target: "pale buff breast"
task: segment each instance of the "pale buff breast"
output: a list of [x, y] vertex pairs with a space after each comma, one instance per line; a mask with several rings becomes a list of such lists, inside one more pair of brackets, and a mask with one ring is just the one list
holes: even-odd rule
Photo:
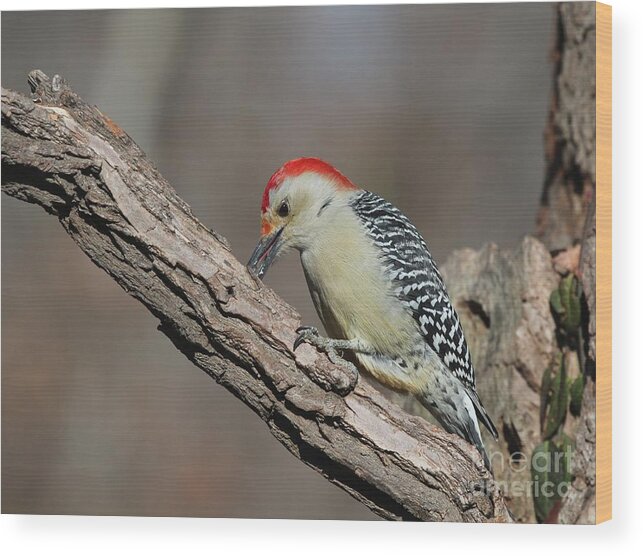
[[395, 297], [392, 285], [386, 278], [374, 247], [359, 227], [359, 223], [349, 220], [341, 225], [334, 226], [332, 230], [323, 232], [313, 246], [300, 254], [302, 263], [314, 305], [330, 337], [350, 339], [358, 338], [382, 354], [398, 355], [411, 345], [417, 345], [419, 331], [413, 318]]

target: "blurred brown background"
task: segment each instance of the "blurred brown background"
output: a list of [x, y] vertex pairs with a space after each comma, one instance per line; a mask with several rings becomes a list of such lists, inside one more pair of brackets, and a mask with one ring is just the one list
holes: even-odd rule
[[[420, 228], [440, 263], [454, 249], [491, 242], [511, 246], [533, 229], [544, 172], [543, 140], [552, 70], [548, 57], [555, 22], [552, 4], [469, 5], [221, 9], [2, 13], [2, 86], [26, 91], [26, 73], [33, 68], [63, 75], [86, 101], [96, 104], [138, 142], [203, 222], [228, 237], [237, 256], [245, 262], [257, 238], [260, 197], [267, 178], [284, 160], [303, 155], [326, 158], [356, 182], [394, 201]], [[2, 197], [2, 511], [12, 513], [70, 513], [304, 518], [374, 518], [365, 508], [291, 456], [247, 408], [184, 359], [156, 329], [157, 321], [84, 256], [54, 220], [37, 208]], [[302, 313], [305, 322], [318, 323], [295, 254], [271, 269], [266, 281]]]

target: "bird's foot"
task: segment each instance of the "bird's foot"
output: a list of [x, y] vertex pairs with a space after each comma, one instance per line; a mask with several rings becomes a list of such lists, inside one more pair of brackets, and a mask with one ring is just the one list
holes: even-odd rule
[[316, 347], [321, 348], [321, 340], [332, 340], [329, 338], [323, 338], [319, 333], [318, 328], [311, 326], [302, 326], [296, 329], [297, 337], [293, 345], [293, 351], [297, 349], [302, 343], [308, 343]]
[[307, 343], [326, 353], [331, 362], [345, 370], [349, 374], [350, 388], [347, 393], [345, 388], [342, 388], [343, 396], [353, 390], [358, 380], [358, 370], [353, 364], [342, 357], [339, 352], [340, 350], [351, 349], [351, 342], [346, 340], [339, 340], [321, 336], [316, 327], [310, 326], [301, 326], [296, 331], [298, 335], [293, 345], [293, 351], [303, 343]]

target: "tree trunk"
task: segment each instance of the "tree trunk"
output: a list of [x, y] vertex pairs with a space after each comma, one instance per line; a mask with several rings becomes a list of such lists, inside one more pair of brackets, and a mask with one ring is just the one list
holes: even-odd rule
[[596, 49], [596, 16], [594, 3], [582, 2], [578, 3], [562, 3], [557, 6], [557, 37], [554, 52], [555, 63], [554, 84], [549, 120], [546, 132], [547, 169], [538, 224], [538, 235], [552, 251], [564, 249], [576, 253], [575, 261], [566, 269], [578, 275], [584, 308], [581, 340], [578, 349], [581, 362], [580, 372], [585, 378], [580, 415], [568, 429], [575, 446], [571, 463], [572, 483], [559, 508], [558, 521], [562, 523], [595, 523], [596, 437], [596, 385], [595, 380], [596, 358], [595, 340], [596, 332]]

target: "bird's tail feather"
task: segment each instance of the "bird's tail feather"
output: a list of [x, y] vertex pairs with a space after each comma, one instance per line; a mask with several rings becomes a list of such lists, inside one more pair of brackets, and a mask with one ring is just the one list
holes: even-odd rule
[[[479, 399], [477, 404], [464, 393], [461, 399], [464, 403], [460, 407], [461, 411], [454, 410], [454, 406], [448, 403], [441, 403], [439, 392], [427, 392], [422, 395], [418, 396], [418, 400], [424, 405], [446, 431], [457, 434], [476, 447], [482, 456], [486, 468], [492, 473], [491, 464], [482, 439], [477, 419]], [[486, 419], [491, 426], [490, 431], [494, 434], [495, 428], [485, 412]], [[484, 419], [482, 422], [489, 427]]]
[[483, 406], [481, 401], [475, 391], [468, 391], [469, 396], [473, 403], [478, 417], [480, 420], [493, 436], [498, 441], [498, 432], [493, 422]]

